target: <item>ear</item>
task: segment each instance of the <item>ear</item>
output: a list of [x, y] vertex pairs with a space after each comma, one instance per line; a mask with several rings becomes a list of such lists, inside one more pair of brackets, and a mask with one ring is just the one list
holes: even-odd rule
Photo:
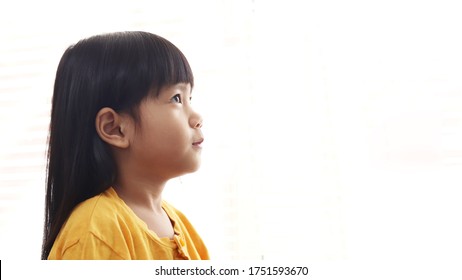
[[129, 116], [121, 115], [110, 108], [106, 107], [103, 108], [97, 113], [95, 123], [97, 132], [100, 138], [105, 142], [115, 147], [124, 149], [129, 147], [130, 142], [129, 140], [128, 129], [130, 124], [128, 117]]

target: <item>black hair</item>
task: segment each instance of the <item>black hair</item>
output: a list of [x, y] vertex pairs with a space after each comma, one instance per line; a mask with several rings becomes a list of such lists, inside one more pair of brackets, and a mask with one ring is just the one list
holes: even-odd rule
[[104, 191], [114, 183], [117, 169], [110, 147], [98, 136], [95, 125], [95, 119], [99, 110], [105, 107], [110, 107], [116, 111], [130, 114], [135, 120], [139, 122], [138, 107], [142, 100], [151, 95], [157, 96], [162, 87], [179, 83], [189, 83], [193, 87], [194, 79], [189, 63], [181, 51], [169, 41], [159, 36], [146, 32], [121, 32], [98, 35], [80, 41], [66, 50], [59, 63], [54, 86], [48, 144], [44, 232], [41, 259], [47, 259], [54, 242], [60, 230], [72, 211], [79, 203]]

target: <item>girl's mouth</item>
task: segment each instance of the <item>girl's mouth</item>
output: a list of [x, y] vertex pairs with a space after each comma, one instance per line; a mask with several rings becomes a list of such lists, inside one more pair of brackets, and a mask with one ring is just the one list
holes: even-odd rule
[[194, 144], [191, 144], [195, 147], [201, 147], [202, 142], [203, 144], [204, 139], [202, 139], [204, 138], [200, 139], [192, 143]]

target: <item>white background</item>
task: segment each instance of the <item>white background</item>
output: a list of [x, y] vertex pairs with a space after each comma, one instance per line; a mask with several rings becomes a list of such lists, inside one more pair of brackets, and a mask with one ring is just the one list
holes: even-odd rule
[[220, 1], [52, 1], [3, 1], [0, 16], [0, 259], [36, 260], [40, 258], [43, 210], [45, 150], [53, 81], [58, 62], [65, 49], [82, 38], [104, 32], [131, 30], [144, 30], [163, 36], [178, 46], [188, 58], [195, 74], [194, 105], [203, 116], [205, 137], [202, 168], [196, 173], [172, 181], [164, 196], [186, 214], [201, 234], [215, 260], [373, 261], [379, 264], [390, 260], [422, 264], [435, 260], [462, 262], [461, 192], [462, 174], [462, 15], [462, 8], [454, 1], [262, 1], [258, 0]]

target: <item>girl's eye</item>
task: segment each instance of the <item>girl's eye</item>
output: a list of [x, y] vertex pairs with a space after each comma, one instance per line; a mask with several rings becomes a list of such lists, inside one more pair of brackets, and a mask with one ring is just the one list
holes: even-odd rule
[[180, 94], [176, 94], [176, 95], [172, 97], [171, 101], [174, 103], [182, 103], [181, 96]]

